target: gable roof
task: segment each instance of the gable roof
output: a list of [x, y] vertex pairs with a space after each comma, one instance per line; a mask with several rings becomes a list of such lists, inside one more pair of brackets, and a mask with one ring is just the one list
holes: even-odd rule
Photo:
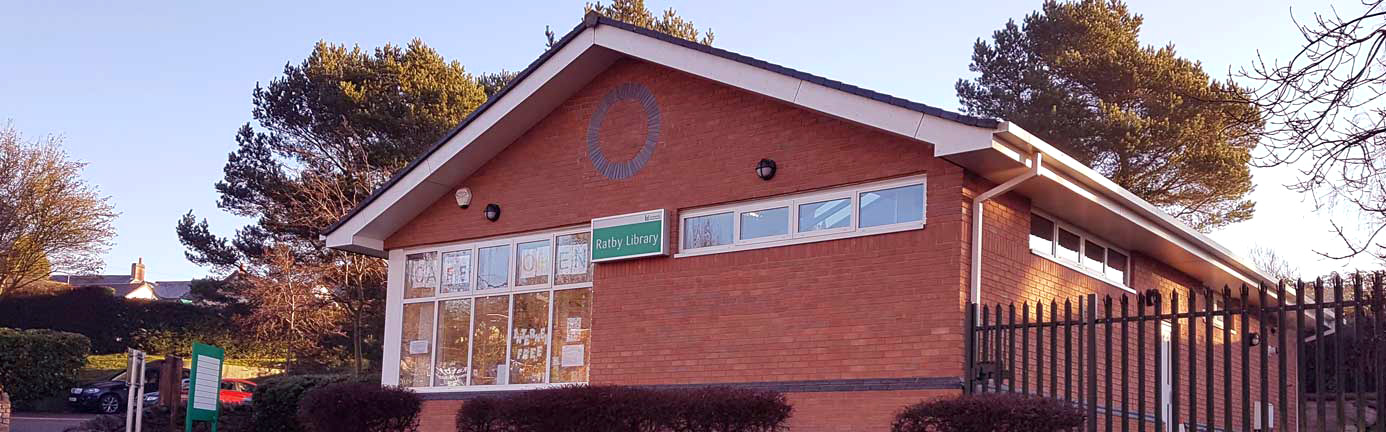
[[1045, 155], [1038, 179], [1025, 182], [1017, 191], [1032, 198], [1035, 205], [1107, 239], [1155, 257], [1210, 286], [1269, 283], [1273, 281], [1230, 251], [1012, 123], [960, 114], [851, 85], [589, 13], [585, 20], [517, 75], [515, 79], [353, 209], [346, 217], [322, 231], [328, 247], [385, 257], [384, 242], [387, 237], [457, 185], [619, 58], [632, 58], [659, 65], [912, 140], [933, 144], [934, 153], [999, 184], [1025, 170], [1041, 154]]
[[995, 128], [1001, 123], [997, 120], [966, 115], [874, 91], [725, 50], [683, 39], [609, 18], [590, 11], [581, 23], [562, 37], [494, 95], [446, 133], [427, 150], [393, 175], [390, 179], [355, 207], [344, 217], [323, 230], [323, 235], [329, 235], [378, 199], [382, 194], [418, 168], [423, 162], [455, 137], [475, 120], [483, 115], [498, 101], [503, 99], [519, 83], [530, 77], [540, 66], [575, 40], [586, 30], [602, 25], [608, 26], [721, 58], [807, 82], [938, 118], [980, 128]]

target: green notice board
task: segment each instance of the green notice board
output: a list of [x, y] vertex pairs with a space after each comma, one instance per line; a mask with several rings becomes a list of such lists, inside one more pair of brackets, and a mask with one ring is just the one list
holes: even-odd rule
[[211, 423], [211, 431], [216, 432], [219, 414], [219, 396], [224, 357], [224, 350], [214, 346], [198, 343], [194, 343], [192, 349], [191, 375], [189, 382], [189, 393], [187, 403], [185, 428], [186, 432], [192, 431], [194, 421], [205, 421]]
[[611, 261], [667, 254], [667, 244], [665, 233], [667, 232], [665, 211], [662, 209], [601, 218], [591, 220], [592, 233], [591, 248], [592, 262]]

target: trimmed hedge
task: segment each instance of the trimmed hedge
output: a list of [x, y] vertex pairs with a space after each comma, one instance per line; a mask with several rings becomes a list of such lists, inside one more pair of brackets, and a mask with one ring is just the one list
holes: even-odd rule
[[712, 387], [672, 390], [661, 390], [616, 386], [571, 386], [552, 389], [524, 391], [504, 396], [475, 398], [464, 403], [456, 416], [458, 432], [783, 432], [793, 409], [783, 395], [777, 392], [725, 387]]
[[313, 389], [328, 385], [350, 381], [351, 377], [344, 375], [298, 375], [273, 378], [258, 385], [253, 395], [252, 405], [254, 413], [253, 420], [256, 432], [302, 432], [306, 431], [298, 421], [298, 415], [301, 399]]
[[929, 401], [907, 407], [897, 414], [892, 427], [892, 432], [1057, 432], [1081, 426], [1085, 417], [1079, 409], [1068, 403], [1046, 398], [1009, 393], [997, 393], [965, 396]]
[[417, 432], [422, 401], [413, 391], [396, 387], [382, 387], [377, 384], [347, 382], [325, 385], [310, 391], [300, 402], [298, 417], [305, 429], [315, 432]]
[[153, 302], [116, 297], [108, 287], [85, 287], [54, 294], [19, 295], [0, 298], [0, 327], [31, 329], [49, 329], [82, 334], [90, 339], [93, 352], [97, 354], [123, 353], [129, 348], [141, 349], [152, 354], [179, 355], [186, 357], [191, 341], [199, 341], [223, 347], [231, 357], [263, 357], [275, 354], [250, 338], [233, 331], [237, 311], [229, 308], [174, 302]]
[[31, 403], [47, 397], [63, 394], [75, 381], [78, 370], [84, 366], [86, 357], [90, 351], [90, 340], [83, 335], [47, 330], [20, 330], [0, 328], [0, 384], [10, 396], [16, 410], [29, 409]]

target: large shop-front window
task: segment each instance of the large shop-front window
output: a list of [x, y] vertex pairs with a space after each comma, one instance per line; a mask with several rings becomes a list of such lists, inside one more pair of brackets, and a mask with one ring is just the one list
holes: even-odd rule
[[590, 262], [590, 232], [581, 229], [411, 251], [406, 254], [400, 350], [400, 386], [420, 388], [476, 387], [560, 383], [584, 383], [588, 381], [592, 292], [592, 266]]
[[696, 255], [812, 242], [922, 228], [925, 218], [925, 176], [906, 178], [845, 187], [810, 193], [771, 198], [681, 212], [681, 242], [680, 255]]

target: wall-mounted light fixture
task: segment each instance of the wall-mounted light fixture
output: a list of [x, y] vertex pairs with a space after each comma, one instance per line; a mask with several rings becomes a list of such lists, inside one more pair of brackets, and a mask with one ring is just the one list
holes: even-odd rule
[[469, 188], [465, 187], [458, 189], [455, 193], [455, 197], [458, 207], [464, 209], [468, 208], [469, 205], [472, 198], [472, 193]]
[[484, 215], [487, 220], [493, 222], [497, 221], [499, 219], [501, 212], [501, 208], [496, 204], [492, 203], [487, 205], [484, 210]]
[[1249, 347], [1254, 347], [1260, 345], [1261, 341], [1261, 335], [1256, 332], [1248, 332], [1246, 340]]
[[755, 171], [757, 176], [763, 180], [767, 181], [773, 178], [776, 174], [777, 168], [775, 161], [768, 159], [761, 159], [757, 165]]

